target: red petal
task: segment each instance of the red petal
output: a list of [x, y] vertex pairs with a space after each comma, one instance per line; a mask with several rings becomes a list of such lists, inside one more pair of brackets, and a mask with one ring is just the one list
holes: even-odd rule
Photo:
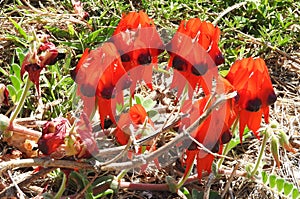
[[192, 165], [193, 167], [193, 163], [197, 154], [198, 152], [199, 154], [199, 150], [186, 150], [186, 155], [187, 157], [184, 163], [186, 166], [186, 167], [185, 171], [184, 176], [186, 176], [191, 167]]
[[115, 120], [116, 101], [115, 99], [106, 99], [102, 97], [98, 97], [98, 109], [100, 117], [101, 125], [102, 128], [104, 128], [104, 123], [106, 118], [110, 118], [113, 123], [117, 122]]
[[[146, 13], [140, 11], [139, 13], [133, 12], [124, 15], [118, 25], [111, 39], [117, 47], [122, 57], [123, 64], [126, 71], [130, 73], [130, 77], [132, 78], [131, 92], [133, 93], [137, 82], [143, 80], [152, 88], [152, 62], [156, 68], [157, 56], [161, 53], [164, 48], [164, 46], [155, 28], [153, 20], [148, 17]], [[140, 66], [138, 71], [130, 71], [137, 66]], [[150, 65], [149, 70], [144, 70], [143, 66]]]
[[129, 113], [131, 120], [133, 123], [134, 124], [138, 125], [139, 124], [143, 124], [147, 116], [147, 113], [143, 106], [139, 104], [136, 104], [134, 105], [130, 108]]
[[210, 154], [208, 154], [204, 157], [200, 157], [199, 154], [201, 153], [198, 153], [197, 158], [197, 166], [198, 178], [201, 179], [202, 179], [202, 172], [204, 171], [208, 171], [206, 172], [211, 173], [211, 169], [214, 158], [214, 156]]

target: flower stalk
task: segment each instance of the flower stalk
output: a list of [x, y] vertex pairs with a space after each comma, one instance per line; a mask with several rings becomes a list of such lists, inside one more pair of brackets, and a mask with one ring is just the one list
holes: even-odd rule
[[265, 151], [267, 141], [269, 137], [268, 131], [268, 127], [265, 131], [265, 132], [261, 146], [258, 158], [257, 158], [253, 171], [251, 172], [250, 177], [251, 178], [255, 175], [258, 169], [262, 159], [263, 155]]

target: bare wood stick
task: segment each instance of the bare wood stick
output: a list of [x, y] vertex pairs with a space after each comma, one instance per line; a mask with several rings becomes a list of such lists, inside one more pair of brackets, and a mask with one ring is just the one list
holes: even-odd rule
[[21, 199], [25, 199], [25, 195], [19, 187], [18, 185], [13, 178], [10, 170], [8, 170], [8, 174], [10, 179], [11, 179], [12, 182], [14, 187], [16, 188], [18, 195], [19, 198]]
[[240, 162], [238, 162], [233, 169], [231, 174], [227, 182], [223, 191], [221, 195], [221, 198], [225, 198], [224, 197], [228, 190], [232, 181], [234, 176], [235, 176], [237, 169], [239, 168]]
[[96, 170], [95, 167], [88, 163], [72, 161], [70, 160], [57, 160], [53, 159], [37, 158], [33, 158], [31, 159], [25, 159], [15, 160], [4, 162], [0, 162], [0, 175], [6, 170], [16, 168], [26, 167], [39, 166], [47, 168], [52, 167], [62, 168], [75, 169], [85, 169]]
[[23, 126], [22, 126], [15, 124], [11, 124], [8, 128], [7, 130], [9, 131], [13, 131], [15, 133], [26, 135], [32, 136], [38, 138], [39, 138], [43, 135], [42, 134], [41, 132], [30, 129]]

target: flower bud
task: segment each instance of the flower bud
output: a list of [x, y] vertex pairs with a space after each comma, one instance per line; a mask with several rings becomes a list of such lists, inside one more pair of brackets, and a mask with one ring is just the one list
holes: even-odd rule
[[8, 90], [4, 84], [0, 84], [0, 108], [3, 102], [5, 105], [8, 105], [8, 98], [9, 94]]
[[279, 132], [279, 142], [282, 147], [288, 151], [294, 153], [296, 153], [296, 151], [289, 142], [288, 138], [285, 132], [281, 130]]
[[272, 136], [271, 143], [271, 152], [273, 157], [274, 157], [276, 164], [278, 168], [280, 167], [279, 152], [279, 147], [278, 138], [276, 136]]
[[10, 122], [9, 123], [9, 118], [6, 116], [2, 114], [0, 114], [0, 132], [4, 132], [7, 128], [8, 127]]

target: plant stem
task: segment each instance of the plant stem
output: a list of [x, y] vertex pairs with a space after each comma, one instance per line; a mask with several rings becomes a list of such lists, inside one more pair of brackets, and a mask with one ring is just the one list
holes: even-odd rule
[[11, 115], [10, 119], [10, 123], [11, 125], [16, 118], [20, 112], [22, 108], [24, 105], [24, 104], [26, 97], [28, 91], [31, 85], [31, 82], [28, 77], [25, 81], [25, 85], [22, 93], [21, 96], [19, 103], [18, 103], [16, 108]]
[[186, 175], [184, 176], [182, 176], [184, 177], [180, 179], [176, 186], [177, 189], [180, 189], [185, 183], [188, 179], [190, 175], [193, 168], [194, 162], [189, 169]]
[[251, 173], [250, 178], [252, 178], [256, 173], [258, 169], [262, 158], [265, 150], [267, 141], [269, 136], [268, 137], [267, 133], [265, 133], [264, 136], [260, 150], [260, 152], [257, 160], [255, 164], [255, 166], [252, 172]]
[[67, 174], [63, 173], [63, 177], [61, 185], [58, 191], [54, 197], [54, 199], [58, 199], [62, 197], [60, 196], [62, 196], [64, 191], [65, 191], [67, 178], [66, 179], [66, 175]]
[[123, 169], [118, 175], [116, 178], [117, 178], [118, 182], [120, 182], [123, 177], [127, 174], [128, 170], [129, 169]]

